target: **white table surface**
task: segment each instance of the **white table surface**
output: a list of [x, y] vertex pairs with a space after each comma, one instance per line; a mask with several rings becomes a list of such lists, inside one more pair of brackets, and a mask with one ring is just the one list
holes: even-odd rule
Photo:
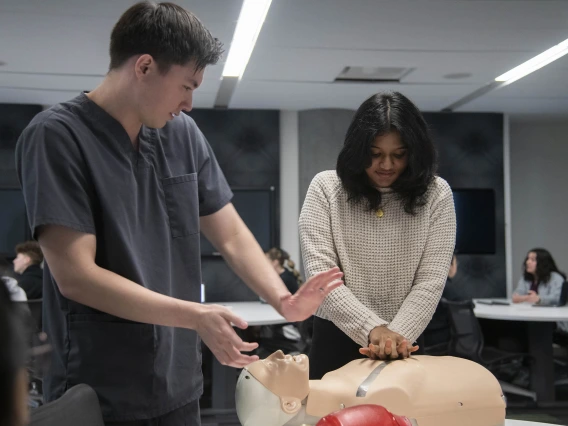
[[551, 424], [540, 423], [523, 421], [515, 420], [506, 420], [505, 422], [505, 426], [551, 426]]
[[285, 318], [280, 315], [271, 305], [257, 301], [253, 302], [220, 302], [214, 304], [225, 306], [232, 310], [236, 314], [246, 321], [250, 327], [251, 326], [281, 324], [287, 322]]
[[[491, 305], [476, 303], [474, 311], [476, 317], [481, 318], [501, 320], [522, 321], [550, 322], [563, 321], [568, 321], [568, 306], [560, 307], [537, 307], [524, 303], [505, 305]], [[475, 299], [474, 302], [477, 300], [507, 300], [505, 299]]]

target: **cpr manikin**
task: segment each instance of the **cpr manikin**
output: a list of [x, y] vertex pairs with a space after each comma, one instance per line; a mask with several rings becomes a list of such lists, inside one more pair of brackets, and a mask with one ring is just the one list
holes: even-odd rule
[[453, 357], [413, 356], [407, 359], [387, 362], [379, 360], [363, 359], [352, 361], [339, 369], [326, 374], [321, 380], [309, 380], [309, 361], [306, 355], [290, 356], [278, 350], [265, 359], [252, 363], [242, 370], [236, 386], [236, 406], [239, 419], [243, 426], [290, 426], [315, 425], [322, 417], [348, 407], [371, 404], [380, 405], [396, 415], [407, 417], [412, 425], [423, 426], [503, 426], [505, 421], [505, 403], [499, 382], [487, 369], [471, 361]]

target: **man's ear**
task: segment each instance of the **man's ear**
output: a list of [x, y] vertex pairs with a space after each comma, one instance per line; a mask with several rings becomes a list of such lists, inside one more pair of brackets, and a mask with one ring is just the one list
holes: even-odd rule
[[281, 404], [281, 409], [287, 414], [295, 414], [300, 410], [301, 406], [301, 401], [299, 398], [293, 397], [282, 397], [280, 398]]
[[147, 54], [143, 54], [136, 60], [135, 65], [135, 71], [137, 76], [140, 77], [146, 74], [150, 69], [150, 67], [155, 65], [155, 63], [151, 55]]

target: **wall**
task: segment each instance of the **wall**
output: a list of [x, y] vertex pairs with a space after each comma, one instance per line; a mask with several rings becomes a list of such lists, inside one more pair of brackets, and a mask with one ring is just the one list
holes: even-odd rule
[[300, 252], [299, 235], [297, 229], [298, 217], [300, 209], [298, 193], [299, 183], [299, 159], [298, 122], [298, 111], [280, 111], [280, 186], [281, 190], [280, 203], [280, 231], [281, 241], [280, 246], [289, 253], [291, 259], [296, 263], [300, 262], [301, 258]]
[[[457, 188], [493, 188], [496, 196], [496, 253], [491, 255], [459, 255], [460, 266], [458, 274], [454, 280], [464, 297], [500, 297], [506, 295], [505, 226], [504, 203], [503, 140], [504, 134], [502, 114], [454, 113], [424, 113], [425, 117], [430, 127], [439, 152], [439, 174], [448, 181], [451, 186]], [[299, 113], [299, 143], [300, 185], [299, 194], [301, 206], [311, 179], [321, 170], [334, 169], [337, 155], [343, 143], [344, 136], [354, 112], [347, 110], [326, 110], [303, 111]]]
[[528, 250], [537, 247], [545, 248], [551, 252], [559, 268], [565, 272], [568, 271], [568, 164], [568, 123], [544, 118], [517, 118], [511, 117], [510, 123], [511, 210], [513, 280], [515, 285], [520, 277], [523, 260]]

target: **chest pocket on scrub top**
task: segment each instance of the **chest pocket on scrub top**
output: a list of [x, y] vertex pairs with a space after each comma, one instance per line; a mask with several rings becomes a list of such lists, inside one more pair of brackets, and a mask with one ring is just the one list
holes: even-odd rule
[[197, 173], [190, 174], [172, 177], [162, 179], [162, 184], [165, 196], [166, 205], [169, 218], [171, 234], [173, 238], [179, 238], [195, 234], [199, 232], [199, 209]]

